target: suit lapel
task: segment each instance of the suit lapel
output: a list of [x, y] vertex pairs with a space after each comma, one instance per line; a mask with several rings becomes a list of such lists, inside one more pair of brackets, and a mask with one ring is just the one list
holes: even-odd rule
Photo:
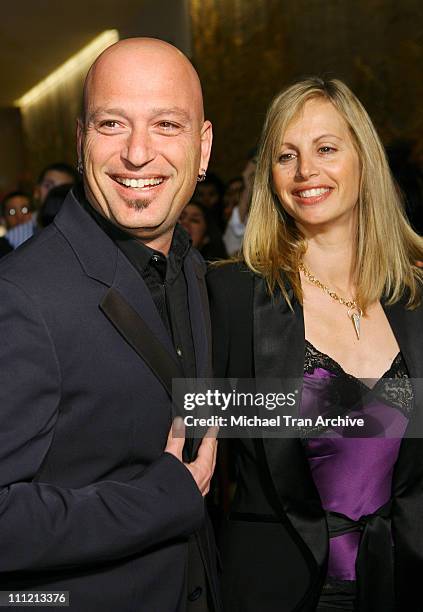
[[[263, 452], [279, 504], [283, 511], [312, 553], [314, 561], [320, 565], [324, 563], [327, 551], [327, 538], [323, 512], [300, 439], [281, 439], [263, 438], [257, 443], [262, 444]], [[294, 297], [292, 290], [288, 289], [293, 307], [292, 312], [279, 290], [271, 299], [263, 279], [256, 276], [254, 290], [254, 362], [256, 380], [269, 378], [302, 380], [304, 368], [304, 322], [301, 306]], [[321, 523], [320, 527], [316, 528], [317, 521]]]
[[122, 336], [146, 363], [166, 389], [168, 395], [172, 397], [172, 378], [179, 378], [184, 376], [177, 358], [172, 341], [157, 310], [148, 287], [135, 269], [119, 249], [118, 251], [116, 272], [112, 287], [107, 292], [100, 304], [101, 309]]
[[149, 366], [168, 392], [168, 379], [182, 374], [172, 342], [152, 299], [150, 292], [137, 271], [113, 242], [82, 207], [71, 190], [55, 220], [55, 225], [67, 240], [74, 251], [85, 273], [91, 278], [105, 285], [108, 289], [100, 303], [100, 308], [126, 341]]
[[164, 348], [142, 318], [121, 295], [116, 289], [110, 287], [100, 304], [100, 308], [123, 337], [146, 363], [163, 385], [171, 397], [172, 393], [172, 378], [178, 378], [181, 374], [179, 365]]
[[112, 286], [142, 319], [158, 340], [172, 357], [177, 361], [176, 355], [171, 338], [165, 326], [155, 305], [150, 292], [144, 281], [122, 252], [118, 248], [116, 271]]
[[393, 490], [396, 496], [401, 496], [402, 500], [406, 500], [410, 491], [416, 491], [423, 489], [423, 448], [421, 442], [421, 437], [423, 429], [423, 412], [421, 408], [423, 404], [423, 317], [422, 306], [414, 310], [406, 310], [405, 305], [406, 301], [402, 300], [391, 306], [384, 305], [384, 309], [399, 346], [407, 367], [409, 375], [412, 380], [414, 399], [414, 408], [405, 434], [401, 443], [399, 455], [395, 467], [393, 478]]
[[400, 456], [404, 448], [409, 444], [409, 440], [413, 438], [420, 438], [423, 430], [423, 414], [421, 410], [421, 406], [423, 402], [423, 319], [421, 306], [414, 310], [409, 310], [405, 308], [406, 301], [403, 297], [403, 299], [391, 306], [383, 305], [387, 317], [393, 332], [396, 338], [406, 365], [412, 383], [414, 398], [414, 407], [403, 441], [402, 439], [401, 448]]
[[[212, 378], [211, 353], [211, 328], [209, 311], [207, 290], [205, 282], [205, 277], [206, 267], [203, 261], [201, 260], [191, 251], [186, 258], [184, 262], [184, 269], [187, 285], [190, 322], [195, 355], [196, 373], [196, 378]], [[190, 435], [196, 437], [188, 438], [185, 448], [186, 454], [186, 459], [192, 461], [195, 457], [202, 438], [206, 432], [206, 428], [190, 428]]]
[[184, 270], [187, 282], [189, 311], [195, 356], [197, 377], [202, 378], [211, 376], [211, 327], [205, 278], [206, 267], [204, 263], [196, 260], [193, 255], [188, 255], [185, 260], [184, 265]]
[[422, 306], [414, 310], [408, 310], [405, 308], [406, 300], [403, 299], [391, 306], [383, 304], [384, 310], [397, 341], [407, 366], [410, 377], [419, 378], [423, 378], [423, 325]]

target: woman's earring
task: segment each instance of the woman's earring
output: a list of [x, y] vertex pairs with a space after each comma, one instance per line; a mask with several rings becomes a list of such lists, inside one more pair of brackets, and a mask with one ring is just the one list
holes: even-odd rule
[[84, 168], [83, 167], [83, 163], [81, 158], [79, 158], [77, 162], [77, 172], [82, 175], [83, 173]]

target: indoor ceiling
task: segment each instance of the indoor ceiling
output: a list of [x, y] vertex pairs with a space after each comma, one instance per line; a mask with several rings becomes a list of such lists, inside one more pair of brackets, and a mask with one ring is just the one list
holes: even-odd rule
[[117, 28], [123, 36], [142, 34], [143, 11], [150, 5], [148, 12], [151, 19], [151, 1], [144, 0], [1, 0], [0, 37], [0, 107], [13, 106], [14, 101], [21, 96], [104, 30]]

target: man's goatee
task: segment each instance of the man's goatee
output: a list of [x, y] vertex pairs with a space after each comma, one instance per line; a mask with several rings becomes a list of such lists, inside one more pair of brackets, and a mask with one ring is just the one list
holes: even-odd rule
[[138, 199], [136, 200], [128, 200], [128, 205], [132, 208], [136, 210], [141, 210], [146, 208], [149, 206], [150, 202], [149, 200], [144, 200]]

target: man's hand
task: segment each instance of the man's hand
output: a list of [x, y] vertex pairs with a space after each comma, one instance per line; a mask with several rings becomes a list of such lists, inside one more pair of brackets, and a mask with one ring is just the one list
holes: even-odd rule
[[[211, 479], [215, 468], [217, 449], [217, 438], [218, 428], [210, 428], [207, 431], [206, 436], [203, 438], [198, 450], [197, 457], [194, 462], [184, 464], [191, 474], [204, 497], [209, 491]], [[182, 419], [176, 418], [170, 430], [166, 446], [164, 451], [174, 455], [179, 461], [183, 462], [182, 457], [182, 453], [185, 441], [185, 434], [184, 425]]]

